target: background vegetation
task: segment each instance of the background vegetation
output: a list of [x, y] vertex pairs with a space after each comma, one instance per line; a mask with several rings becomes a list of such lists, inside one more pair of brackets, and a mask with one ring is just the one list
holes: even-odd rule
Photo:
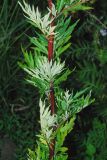
[[[63, 84], [63, 88], [70, 88], [76, 90], [89, 86], [92, 90], [92, 95], [96, 100], [94, 104], [88, 108], [83, 110], [78, 116], [73, 132], [68, 136], [65, 142], [65, 145], [69, 146], [69, 160], [106, 160], [107, 158], [107, 113], [107, 54], [107, 21], [106, 17], [107, 13], [107, 0], [100, 1], [102, 0], [91, 0], [92, 5], [94, 9], [90, 12], [79, 12], [81, 13], [71, 15], [74, 20], [81, 18], [79, 24], [75, 31], [71, 40], [72, 44], [71, 48], [63, 55], [62, 59], [66, 58], [66, 62], [72, 70], [74, 67], [75, 69], [65, 87], [65, 84]], [[39, 128], [38, 123], [35, 122], [39, 119], [38, 115], [38, 93], [36, 89], [26, 83], [24, 79], [24, 73], [19, 67], [17, 63], [22, 58], [21, 47], [21, 43], [26, 48], [30, 47], [28, 36], [26, 35], [34, 35], [35, 31], [28, 25], [22, 15], [22, 11], [18, 5], [16, 0], [13, 1], [5, 0], [0, 2], [0, 153], [2, 158], [7, 153], [9, 152], [8, 148], [6, 151], [6, 144], [10, 148], [12, 152], [15, 152], [15, 157], [12, 159], [19, 160], [27, 160], [27, 152], [28, 148], [34, 148], [36, 139], [35, 135]], [[32, 0], [31, 3], [35, 4], [35, 7], [38, 3], [42, 11], [47, 5], [45, 0], [43, 3], [40, 0], [36, 1]]]

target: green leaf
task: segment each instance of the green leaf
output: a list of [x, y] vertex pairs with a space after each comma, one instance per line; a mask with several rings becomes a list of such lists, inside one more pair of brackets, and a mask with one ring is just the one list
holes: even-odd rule
[[[56, 57], [59, 56], [70, 47], [71, 43], [66, 44], [70, 39], [71, 38], [71, 34], [76, 26], [79, 20], [74, 23], [73, 25], [69, 26], [70, 21], [70, 17], [69, 19], [64, 22], [63, 20], [64, 25], [63, 23], [62, 25], [64, 26], [60, 26], [58, 32], [58, 34], [55, 38], [55, 47]], [[66, 23], [67, 26], [65, 26]]]
[[64, 5], [65, 1], [66, 0], [57, 0], [57, 6], [58, 14], [60, 12]]
[[78, 11], [82, 10], [83, 11], [93, 9], [92, 7], [80, 4], [77, 5], [73, 6], [70, 6], [72, 7], [67, 10], [69, 11], [73, 11], [71, 12]]
[[[74, 117], [70, 118], [70, 120], [63, 123], [61, 121], [62, 125], [60, 125], [60, 126], [56, 131], [56, 135], [57, 139], [56, 144], [57, 142], [56, 147], [56, 152], [62, 151], [59, 149], [61, 148], [68, 133], [73, 129], [75, 119], [75, 115]], [[63, 152], [65, 150], [66, 152], [65, 146]]]
[[65, 152], [69, 149], [65, 147], [61, 147], [60, 149], [59, 147], [59, 151], [64, 152]]
[[32, 160], [35, 160], [37, 158], [35, 152], [29, 149], [28, 150], [29, 154], [28, 158], [30, 158], [27, 160], [30, 160], [32, 157]]
[[59, 48], [57, 51], [57, 56], [59, 56], [68, 49], [71, 45], [71, 43], [68, 43], [68, 44], [64, 46]]
[[72, 35], [69, 36], [64, 39], [59, 39], [61, 40], [56, 43], [55, 44], [55, 50], [56, 52], [59, 47], [63, 47], [63, 45], [64, 45], [70, 40], [71, 36]]
[[89, 91], [90, 88], [88, 87], [83, 90], [78, 92], [77, 91], [74, 97], [72, 98], [76, 99], [80, 97], [82, 95], [88, 91]]
[[40, 52], [47, 54], [48, 52], [46, 46], [44, 45], [45, 43], [43, 41], [39, 42], [40, 41], [36, 38], [30, 38], [31, 43], [33, 43], [37, 48]]
[[57, 78], [54, 83], [55, 85], [59, 85], [61, 82], [66, 81], [68, 76], [72, 73], [72, 70], [71, 72], [68, 68], [64, 74], [63, 72], [63, 75]]
[[78, 19], [75, 23], [68, 28], [64, 35], [64, 37], [66, 37], [70, 35], [72, 33], [79, 21]]

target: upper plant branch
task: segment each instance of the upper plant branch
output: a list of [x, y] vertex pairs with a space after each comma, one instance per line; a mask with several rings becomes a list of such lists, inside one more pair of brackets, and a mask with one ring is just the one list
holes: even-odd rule
[[80, 0], [80, 1], [69, 6], [63, 8], [60, 12], [60, 13], [57, 14], [55, 18], [56, 19], [60, 16], [65, 12], [68, 11], [73, 8], [78, 6], [78, 5], [82, 4], [86, 2], [89, 2], [91, 0]]

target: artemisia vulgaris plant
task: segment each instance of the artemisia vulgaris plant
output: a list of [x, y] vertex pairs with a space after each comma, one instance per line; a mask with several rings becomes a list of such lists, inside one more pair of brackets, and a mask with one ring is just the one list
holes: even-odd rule
[[79, 10], [86, 10], [91, 8], [85, 5], [84, 6], [84, 1], [76, 0], [56, 0], [56, 4], [53, 4], [52, 0], [48, 0], [48, 5], [47, 10], [45, 15], [41, 14], [38, 8], [34, 8], [34, 6], [31, 6], [24, 1], [22, 3], [18, 2], [23, 10], [25, 16], [35, 29], [37, 29], [36, 33], [36, 37], [31, 37], [30, 40], [33, 45], [34, 45], [33, 50], [28, 53], [26, 50], [22, 49], [24, 56], [24, 63], [19, 63], [22, 68], [28, 73], [27, 81], [39, 89], [41, 95], [39, 104], [40, 110], [40, 124], [41, 128], [40, 133], [36, 136], [38, 137], [36, 150], [34, 151], [29, 150], [29, 155], [28, 160], [67, 160], [68, 157], [67, 152], [67, 148], [63, 146], [65, 138], [69, 132], [73, 129], [74, 121], [76, 117], [76, 114], [91, 103], [93, 102], [90, 99], [90, 93], [84, 97], [83, 94], [86, 90], [81, 91], [74, 94], [73, 91], [70, 94], [69, 90], [64, 91], [64, 90], [60, 88], [60, 83], [66, 80], [69, 75], [70, 77], [71, 72], [69, 68], [65, 66], [65, 62], [61, 62], [61, 56], [70, 46], [71, 35], [74, 29], [78, 22], [77, 20], [73, 25], [71, 22], [71, 17], [67, 16], [70, 11], [70, 14]]

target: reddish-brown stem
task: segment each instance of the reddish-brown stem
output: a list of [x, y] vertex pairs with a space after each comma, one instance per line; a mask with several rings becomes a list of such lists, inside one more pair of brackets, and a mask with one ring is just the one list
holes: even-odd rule
[[52, 7], [52, 0], [48, 0], [48, 5], [51, 11]]
[[[53, 50], [54, 40], [54, 36], [52, 35], [51, 34], [48, 38], [48, 57], [49, 63], [53, 58]], [[52, 0], [48, 0], [48, 4], [51, 11], [52, 9]], [[51, 25], [52, 27], [54, 24], [54, 22], [52, 22]], [[51, 13], [51, 18], [53, 18], [52, 14]]]
[[53, 56], [53, 49], [54, 37], [52, 36], [50, 36], [48, 40], [48, 58], [49, 62], [52, 60]]
[[55, 139], [51, 140], [51, 142], [49, 148], [49, 160], [53, 160], [54, 159], [54, 155], [55, 145]]
[[[53, 51], [54, 41], [54, 36], [52, 35], [51, 34], [48, 38], [48, 58], [49, 62], [53, 59], [54, 49]], [[51, 111], [52, 116], [55, 112], [54, 113], [55, 103], [54, 90], [53, 82], [50, 82], [50, 97]], [[52, 0], [48, 0], [48, 4], [50, 9], [52, 10]], [[53, 26], [54, 25], [52, 21], [51, 26]], [[53, 18], [52, 14], [51, 17], [52, 18]]]
[[[50, 82], [50, 92], [49, 97], [50, 103], [51, 109], [50, 107], [51, 111], [51, 115], [54, 115], [55, 113], [55, 102], [54, 87], [53, 82]], [[51, 34], [48, 38], [48, 58], [49, 62], [53, 59], [54, 49], [53, 51], [54, 41], [54, 36], [52, 35]], [[55, 139], [51, 140], [51, 141], [49, 145], [49, 160], [54, 160], [54, 156], [55, 144]], [[51, 11], [52, 9], [52, 0], [48, 0], [48, 4]], [[52, 26], [55, 24], [52, 22], [51, 25]], [[51, 18], [53, 18], [53, 17], [51, 13]]]

